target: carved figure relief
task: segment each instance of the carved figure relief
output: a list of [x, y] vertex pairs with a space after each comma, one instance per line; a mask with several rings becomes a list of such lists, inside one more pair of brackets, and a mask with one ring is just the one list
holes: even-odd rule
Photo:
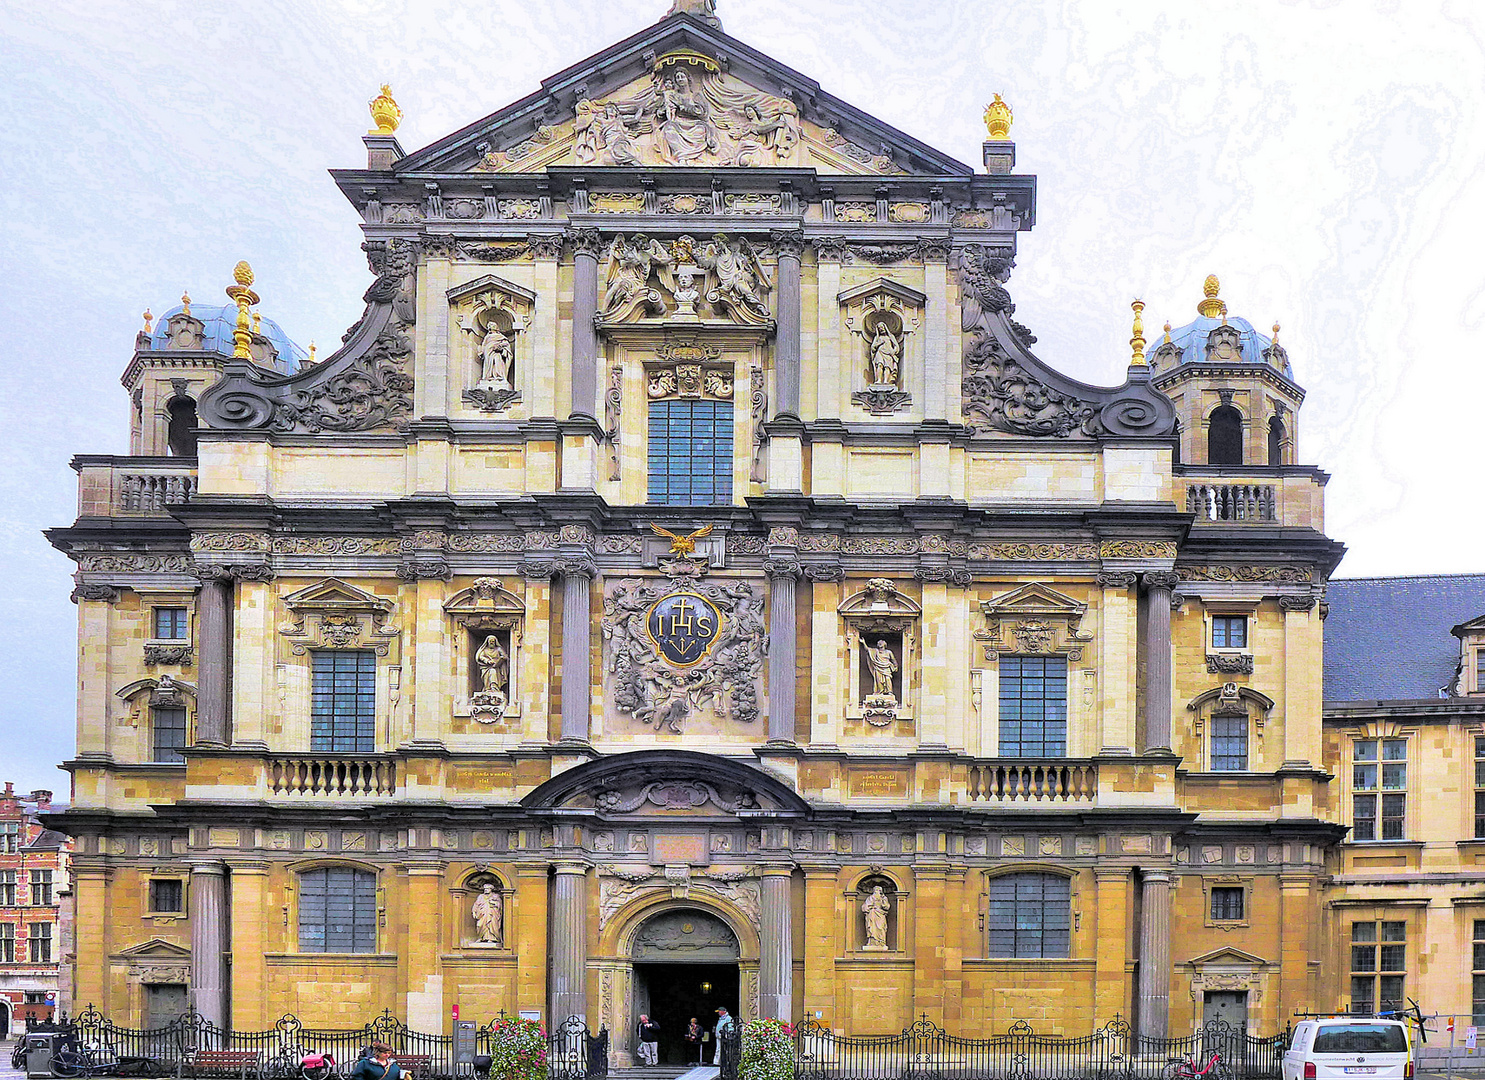
[[[470, 587], [455, 594], [445, 605], [445, 611], [461, 632], [453, 636], [452, 660], [455, 673], [455, 715], [468, 715], [478, 722], [487, 724], [520, 714], [519, 697], [513, 691], [519, 679], [518, 667], [525, 609], [523, 600], [508, 591], [495, 578], [480, 578]], [[461, 694], [457, 688], [467, 688]]]
[[843, 322], [860, 342], [861, 360], [854, 381], [852, 400], [874, 415], [886, 415], [906, 408], [913, 400], [905, 385], [908, 341], [919, 326], [926, 299], [921, 293], [886, 278], [879, 279], [842, 293], [839, 298], [844, 310]]
[[291, 642], [291, 650], [294, 655], [304, 655], [310, 648], [367, 648], [382, 656], [387, 656], [391, 645], [401, 632], [389, 621], [394, 608], [393, 603], [337, 579], [330, 578], [284, 597], [283, 603], [290, 613], [290, 619], [280, 626], [280, 633]]
[[448, 297], [470, 355], [473, 384], [464, 391], [462, 399], [486, 412], [502, 412], [521, 399], [516, 386], [518, 344], [530, 322], [537, 299], [532, 292], [492, 275], [486, 276], [449, 291]]
[[613, 325], [647, 318], [663, 318], [678, 322], [721, 321], [762, 327], [772, 323], [768, 301], [774, 283], [749, 240], [718, 233], [704, 243], [688, 235], [667, 242], [638, 233], [631, 238], [620, 234], [609, 244], [604, 286], [597, 308], [602, 325]]
[[496, 883], [490, 880], [485, 880], [480, 887], [480, 892], [473, 902], [471, 911], [476, 931], [476, 940], [480, 943], [486, 943], [503, 948], [503, 927], [504, 901]]
[[870, 578], [864, 590], [843, 601], [838, 610], [845, 624], [849, 667], [847, 717], [860, 717], [874, 727], [888, 727], [897, 720], [911, 718], [912, 662], [916, 652], [917, 624], [921, 612], [917, 604], [899, 592], [888, 578]]
[[982, 603], [981, 608], [986, 617], [986, 626], [974, 632], [974, 637], [983, 644], [984, 656], [987, 662], [996, 663], [1001, 652], [1065, 655], [1071, 663], [1081, 661], [1085, 644], [1093, 640], [1093, 635], [1079, 630], [1087, 605], [1039, 583], [1030, 583]]
[[[605, 596], [601, 630], [605, 643], [605, 670], [615, 709], [659, 730], [680, 733], [686, 720], [703, 708], [719, 719], [751, 724], [759, 718], [758, 689], [766, 649], [761, 597], [747, 581], [708, 583], [673, 574], [669, 579], [633, 579], [614, 582]], [[669, 571], [681, 570], [680, 559], [666, 564]]]

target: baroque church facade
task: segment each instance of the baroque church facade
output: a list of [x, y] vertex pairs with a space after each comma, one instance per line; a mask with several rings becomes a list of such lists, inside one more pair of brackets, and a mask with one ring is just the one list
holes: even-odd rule
[[77, 563], [79, 722], [71, 807], [52, 821], [75, 838], [76, 1002], [141, 1026], [186, 1008], [246, 1031], [291, 1011], [312, 1027], [350, 1026], [388, 1008], [422, 1031], [504, 1011], [608, 1026], [623, 1056], [638, 1013], [808, 1017], [845, 1034], [895, 1033], [920, 1015], [963, 1035], [1003, 1030], [1015, 1020], [1079, 1036], [1120, 1014], [1148, 1035], [1178, 1034], [1219, 1015], [1271, 1034], [1297, 1009], [1345, 1003], [1327, 881], [1344, 829], [1321, 734], [1322, 597], [1343, 549], [1323, 533], [1324, 472], [1296, 462], [1300, 390], [1282, 346], [1229, 313], [1212, 278], [1193, 322], [1145, 342], [1139, 311], [1121, 385], [1085, 386], [1039, 362], [1007, 290], [1019, 235], [1036, 223], [1036, 178], [1016, 173], [1008, 107], [990, 105], [982, 172], [885, 125], [723, 32], [710, 3], [683, 2], [657, 24], [546, 80], [538, 92], [412, 155], [400, 147], [390, 93], [375, 99], [367, 167], [332, 174], [361, 220], [374, 283], [340, 349], [315, 361], [258, 311], [252, 270], [240, 263], [222, 308], [184, 302], [140, 334], [123, 378], [135, 404], [129, 457], [78, 456], [79, 518], [48, 536]]

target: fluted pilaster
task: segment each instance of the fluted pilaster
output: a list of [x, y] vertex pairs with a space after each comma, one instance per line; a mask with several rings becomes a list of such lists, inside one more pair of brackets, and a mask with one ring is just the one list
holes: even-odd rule
[[791, 887], [792, 867], [785, 865], [763, 866], [761, 890], [761, 928], [759, 982], [759, 1006], [762, 1017], [790, 1021], [792, 1009], [793, 940]]
[[572, 327], [571, 414], [596, 418], [598, 391], [598, 335], [594, 320], [598, 303], [598, 265], [599, 241], [596, 230], [580, 230], [574, 236], [574, 283]]
[[228, 946], [228, 915], [225, 866], [214, 862], [193, 865], [191, 872], [191, 984], [194, 1009], [207, 1021], [220, 1027], [227, 1026], [227, 982], [226, 957]]
[[1145, 750], [1169, 752], [1172, 744], [1172, 620], [1171, 595], [1179, 580], [1173, 572], [1153, 572], [1143, 575], [1147, 592], [1144, 622], [1144, 653], [1147, 661], [1145, 704]]
[[1139, 1036], [1160, 1040], [1167, 1037], [1169, 1022], [1169, 990], [1171, 978], [1170, 941], [1170, 872], [1161, 868], [1142, 871], [1138, 1000]]
[[227, 745], [231, 742], [229, 690], [232, 655], [230, 610], [233, 586], [231, 579], [224, 575], [203, 580], [197, 599], [197, 612], [200, 659], [195, 742], [216, 745]]
[[778, 257], [778, 304], [775, 346], [775, 374], [776, 416], [798, 417], [801, 376], [801, 259], [804, 237], [798, 232], [775, 232], [772, 237]]
[[554, 868], [550, 925], [551, 987], [551, 1014], [548, 1027], [552, 1030], [572, 1015], [586, 1020], [587, 905], [587, 866], [579, 863], [558, 863]]
[[590, 733], [591, 697], [591, 651], [590, 647], [591, 617], [591, 581], [594, 571], [590, 560], [568, 559], [558, 561], [563, 583], [563, 653], [561, 673], [562, 701], [561, 738], [586, 741]]
[[769, 563], [770, 610], [768, 668], [769, 739], [792, 742], [795, 737], [796, 689], [797, 580], [800, 571], [797, 563]]

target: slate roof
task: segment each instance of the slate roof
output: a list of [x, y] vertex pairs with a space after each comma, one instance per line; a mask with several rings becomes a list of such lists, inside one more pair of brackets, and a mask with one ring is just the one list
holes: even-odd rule
[[1450, 631], [1455, 626], [1485, 614], [1485, 574], [1332, 579], [1326, 588], [1330, 611], [1324, 626], [1324, 664], [1323, 683], [1325, 703], [1435, 698], [1453, 679], [1459, 660], [1459, 641]]
[[46, 851], [59, 850], [66, 843], [67, 837], [60, 833], [50, 829], [45, 829], [29, 844], [25, 846], [27, 851]]

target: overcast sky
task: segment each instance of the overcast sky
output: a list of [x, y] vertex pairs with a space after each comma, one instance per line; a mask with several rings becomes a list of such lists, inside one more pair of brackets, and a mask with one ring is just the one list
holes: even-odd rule
[[[1144, 298], [1148, 327], [1190, 321], [1206, 274], [1218, 273], [1230, 311], [1266, 328], [1275, 320], [1307, 398], [1300, 420], [1300, 460], [1330, 470], [1327, 530], [1350, 547], [1339, 576], [1482, 571], [1482, 454], [1485, 192], [1485, 6], [1472, 2], [1043, 3], [1018, 0], [719, 0], [726, 30], [870, 113], [970, 164], [980, 159], [982, 105], [997, 91], [1014, 107], [1019, 170], [1039, 175], [1039, 224], [1022, 242], [1011, 290], [1043, 360], [1086, 382], [1119, 383], [1128, 358], [1129, 300]], [[324, 170], [365, 165], [366, 103], [387, 80], [406, 115], [398, 138], [410, 152], [535, 90], [541, 79], [658, 20], [669, 0], [291, 0], [155, 2], [0, 0], [0, 525], [7, 572], [0, 652], [0, 779], [65, 793], [75, 725], [75, 607], [68, 601], [70, 564], [39, 533], [75, 516], [73, 454], [127, 452], [127, 398], [119, 383], [144, 307], [162, 312], [186, 289], [200, 303], [219, 303], [237, 259], [253, 263], [263, 310], [301, 343], [337, 344], [368, 281], [355, 218]]]

